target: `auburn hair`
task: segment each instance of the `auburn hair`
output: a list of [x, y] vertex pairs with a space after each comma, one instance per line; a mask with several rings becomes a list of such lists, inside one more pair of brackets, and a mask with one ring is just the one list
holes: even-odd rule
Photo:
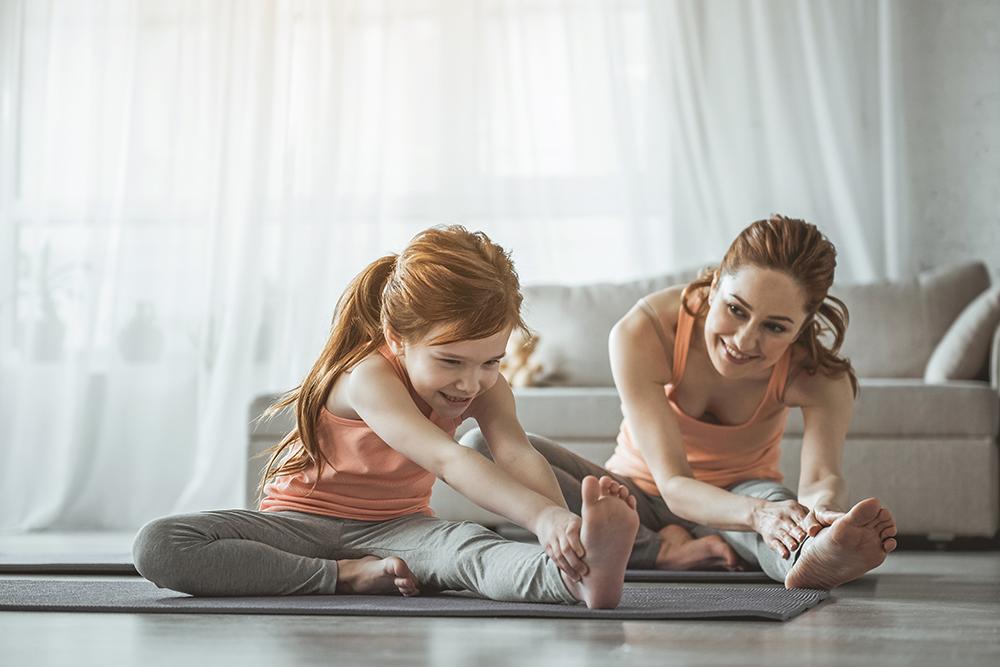
[[[294, 405], [297, 425], [277, 444], [264, 453], [271, 455], [262, 473], [259, 492], [270, 479], [316, 467], [316, 481], [323, 465], [330, 463], [321, 450], [317, 436], [318, 419], [335, 382], [345, 372], [386, 344], [385, 329], [410, 342], [422, 341], [436, 345], [489, 337], [510, 327], [528, 331], [520, 313], [522, 298], [519, 281], [509, 253], [481, 232], [471, 232], [459, 225], [433, 227], [417, 234], [400, 254], [386, 255], [372, 262], [351, 281], [336, 305], [329, 336], [320, 355], [300, 385], [282, 396], [263, 413], [262, 419], [271, 418]], [[434, 339], [426, 340], [427, 335], [437, 327]], [[282, 461], [290, 447], [294, 451]]]
[[[849, 321], [849, 310], [844, 302], [828, 294], [833, 283], [836, 264], [836, 248], [813, 224], [776, 214], [769, 218], [754, 222], [742, 231], [731, 244], [719, 266], [707, 269], [695, 280], [686, 286], [682, 294], [682, 307], [693, 317], [703, 317], [709, 308], [707, 299], [701, 298], [696, 311], [692, 308], [688, 298], [697, 293], [703, 294], [717, 283], [722, 274], [733, 275], [742, 267], [749, 265], [779, 271], [791, 277], [802, 289], [806, 296], [805, 308], [808, 316], [794, 343], [806, 352], [801, 365], [811, 376], [820, 370], [829, 377], [838, 377], [846, 373], [849, 377], [854, 395], [858, 395], [858, 382], [850, 360], [839, 355]], [[833, 337], [829, 345], [824, 342], [825, 337]]]

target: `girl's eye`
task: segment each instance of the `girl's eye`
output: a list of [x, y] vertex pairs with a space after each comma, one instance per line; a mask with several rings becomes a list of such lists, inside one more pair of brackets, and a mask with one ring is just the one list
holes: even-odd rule
[[454, 366], [459, 365], [461, 362], [457, 360], [453, 359], [442, 359], [441, 361], [447, 365]]
[[500, 360], [491, 360], [485, 363], [486, 366], [491, 367], [499, 366], [500, 362]]
[[731, 313], [738, 316], [742, 316], [743, 312], [741, 308], [733, 304], [728, 304], [728, 308]]
[[769, 330], [777, 334], [783, 333], [787, 330], [784, 326], [776, 324], [767, 325]]

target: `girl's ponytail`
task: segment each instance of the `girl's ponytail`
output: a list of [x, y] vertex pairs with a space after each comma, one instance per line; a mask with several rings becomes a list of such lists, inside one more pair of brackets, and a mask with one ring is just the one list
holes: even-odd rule
[[[262, 414], [261, 419], [270, 419], [294, 404], [296, 412], [296, 426], [276, 445], [269, 450], [270, 457], [263, 471], [258, 493], [272, 477], [299, 472], [315, 465], [318, 472], [322, 465], [329, 462], [323, 454], [315, 436], [319, 418], [328, 395], [338, 377], [346, 370], [377, 350], [384, 344], [382, 307], [385, 291], [395, 271], [397, 255], [386, 255], [374, 261], [352, 280], [338, 301], [331, 324], [331, 333], [319, 358], [301, 384], [285, 394]], [[279, 461], [287, 449], [298, 440], [303, 445], [279, 466]]]

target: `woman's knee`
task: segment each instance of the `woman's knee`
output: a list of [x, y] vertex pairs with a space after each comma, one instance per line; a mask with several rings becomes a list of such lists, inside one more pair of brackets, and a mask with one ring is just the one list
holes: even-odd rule
[[480, 428], [474, 428], [461, 437], [460, 442], [461, 444], [474, 450], [486, 457], [492, 460], [492, 456], [486, 439]]

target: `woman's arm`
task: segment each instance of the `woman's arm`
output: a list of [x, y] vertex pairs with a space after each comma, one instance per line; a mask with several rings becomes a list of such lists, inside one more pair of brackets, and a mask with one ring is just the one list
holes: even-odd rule
[[[849, 378], [845, 375], [838, 378], [831, 378], [821, 373], [810, 375], [803, 373], [789, 385], [785, 399], [788, 404], [802, 408], [804, 423], [798, 494], [800, 502], [811, 509], [812, 516], [802, 523], [812, 533], [818, 532], [819, 525], [827, 525], [845, 511], [845, 481], [841, 476], [842, 451], [853, 412], [854, 396]], [[814, 520], [817, 514], [821, 521]]]
[[467, 415], [475, 419], [485, 438], [495, 463], [526, 487], [546, 497], [561, 507], [568, 507], [549, 463], [531, 444], [516, 415], [516, 406], [512, 391], [504, 377], [500, 376], [491, 389], [475, 399]]
[[[664, 385], [671, 381], [673, 360], [669, 358], [670, 350], [665, 350], [647, 314], [637, 305], [611, 329], [609, 348], [613, 377], [621, 399], [624, 416], [636, 445], [645, 459], [660, 493], [670, 510], [678, 516], [702, 525], [731, 530], [753, 530], [756, 524], [755, 515], [764, 503], [760, 500], [734, 494], [695, 479], [686, 458], [679, 426], [664, 392]], [[666, 332], [668, 344], [673, 345], [672, 332]]]

